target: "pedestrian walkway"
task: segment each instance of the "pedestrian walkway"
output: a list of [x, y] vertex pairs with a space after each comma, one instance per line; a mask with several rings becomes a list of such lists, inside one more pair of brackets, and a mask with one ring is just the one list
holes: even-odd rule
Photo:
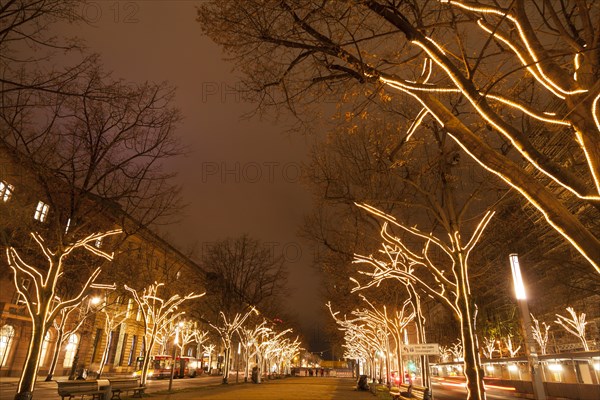
[[[353, 378], [325, 377], [290, 377], [282, 379], [268, 380], [260, 384], [244, 383], [224, 385], [220, 384], [221, 376], [179, 380], [174, 383], [175, 393], [168, 393], [167, 388], [168, 380], [149, 381], [149, 386], [145, 398], [156, 400], [263, 400], [371, 400], [375, 398], [368, 392], [360, 392], [355, 390], [356, 382]], [[37, 382], [33, 400], [57, 400], [61, 398], [57, 395], [56, 382], [46, 382], [41, 381]], [[0, 400], [11, 400], [16, 390], [17, 379], [3, 377], [0, 381]]]
[[231, 385], [211, 386], [189, 392], [172, 394], [153, 394], [151, 399], [162, 400], [272, 400], [370, 400], [374, 399], [373, 395], [369, 392], [355, 390], [356, 382], [351, 378], [320, 377], [316, 378], [306, 377], [292, 377], [288, 378], [268, 381], [259, 384], [249, 384]]

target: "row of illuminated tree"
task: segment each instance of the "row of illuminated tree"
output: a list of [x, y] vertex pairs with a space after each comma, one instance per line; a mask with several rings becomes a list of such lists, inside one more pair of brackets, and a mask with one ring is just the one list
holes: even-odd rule
[[[407, 327], [414, 324], [417, 334], [417, 343], [427, 343], [425, 332], [426, 323], [421, 307], [421, 296], [429, 296], [446, 307], [459, 323], [461, 336], [451, 347], [440, 347], [442, 361], [463, 361], [468, 390], [478, 393], [474, 396], [483, 397], [485, 392], [483, 382], [482, 355], [489, 359], [493, 357], [500, 338], [485, 336], [476, 327], [477, 306], [470, 291], [469, 254], [476, 245], [494, 212], [486, 212], [470, 235], [464, 240], [459, 231], [448, 232], [448, 240], [443, 240], [430, 233], [403, 224], [387, 213], [365, 204], [358, 205], [383, 222], [380, 230], [382, 245], [375, 254], [354, 256], [354, 263], [360, 266], [357, 276], [349, 278], [355, 285], [353, 291], [363, 291], [369, 288], [378, 288], [384, 281], [391, 280], [399, 282], [396, 289], [397, 298], [406, 300], [402, 303], [381, 301], [376, 305], [364, 296], [360, 296], [365, 305], [354, 310], [342, 317], [328, 304], [331, 315], [344, 334], [345, 357], [362, 360], [370, 376], [391, 383], [391, 371], [399, 371], [401, 377], [407, 369], [403, 364], [403, 346], [408, 344]], [[569, 317], [557, 314], [556, 323], [569, 333], [577, 337], [585, 351], [590, 350], [585, 330], [585, 313], [577, 314], [573, 308], [568, 307]], [[533, 318], [533, 336], [540, 346], [542, 353], [546, 355], [550, 325]], [[521, 347], [510, 334], [504, 340], [509, 357], [516, 357]], [[423, 384], [430, 387], [428, 357], [421, 357]], [[407, 242], [408, 236], [421, 239], [422, 247], [415, 247], [414, 242]], [[444, 264], [439, 253], [451, 261]], [[433, 251], [433, 247], [441, 250], [437, 255]]]
[[[119, 303], [107, 304], [107, 298], [92, 297], [92, 292], [98, 290], [111, 291], [116, 289], [116, 285], [100, 285], [95, 281], [103, 268], [97, 267], [87, 279], [75, 296], [68, 298], [58, 297], [57, 286], [63, 277], [67, 256], [77, 249], [84, 249], [95, 255], [112, 261], [114, 254], [91, 245], [96, 239], [121, 234], [120, 229], [103, 233], [93, 234], [65, 248], [50, 249], [39, 234], [31, 235], [47, 259], [47, 268], [31, 265], [24, 261], [17, 249], [11, 247], [6, 250], [7, 261], [15, 276], [14, 283], [26, 306], [31, 320], [31, 334], [23, 372], [19, 381], [19, 391], [33, 392], [44, 340], [50, 327], [54, 327], [58, 334], [57, 343], [61, 344], [77, 331], [94, 312], [101, 313], [103, 317], [103, 330], [106, 338], [97, 375], [101, 375], [107, 362], [111, 335], [130, 315], [130, 308], [124, 309]], [[152, 354], [165, 352], [168, 343], [172, 340], [182, 355], [187, 345], [196, 343], [196, 355], [202, 350], [211, 354], [217, 346], [204, 344], [208, 338], [208, 332], [198, 328], [198, 322], [182, 319], [186, 312], [181, 307], [187, 302], [205, 295], [192, 292], [184, 295], [176, 294], [169, 296], [163, 294], [165, 284], [155, 282], [140, 290], [124, 285], [125, 290], [137, 305], [137, 312], [143, 332], [143, 362], [141, 368], [141, 383], [146, 383]], [[259, 315], [257, 308], [251, 307], [250, 311], [230, 317], [221, 311], [219, 322], [209, 323], [218, 334], [224, 354], [223, 380], [226, 384], [229, 375], [232, 347], [236, 342], [244, 348], [246, 376], [251, 359], [255, 358], [259, 371], [275, 371], [279, 373], [289, 373], [292, 360], [300, 351], [300, 339], [290, 339], [291, 328], [279, 332], [269, 327], [266, 320], [253, 327], [248, 322], [253, 314]], [[56, 345], [48, 378], [51, 379], [56, 367], [60, 345]], [[22, 276], [30, 276], [33, 280], [32, 289], [21, 287]]]

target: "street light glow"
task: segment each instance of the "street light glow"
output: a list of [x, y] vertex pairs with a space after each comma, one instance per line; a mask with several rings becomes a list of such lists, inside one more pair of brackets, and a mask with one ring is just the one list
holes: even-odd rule
[[95, 296], [97, 297], [92, 297], [90, 301], [91, 304], [93, 305], [97, 305], [103, 300], [101, 299], [103, 298]]
[[514, 286], [516, 298], [519, 300], [526, 300], [526, 294], [521, 272], [517, 254], [514, 253], [509, 255]]

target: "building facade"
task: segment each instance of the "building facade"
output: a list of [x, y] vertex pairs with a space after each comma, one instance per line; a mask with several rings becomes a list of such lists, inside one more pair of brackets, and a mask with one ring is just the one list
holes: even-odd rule
[[[47, 375], [54, 359], [56, 366], [54, 376], [71, 375], [74, 369], [78, 374], [85, 368], [91, 372], [99, 370], [102, 359], [106, 363], [103, 373], [130, 373], [138, 369], [138, 360], [142, 353], [144, 328], [137, 305], [123, 288], [123, 283], [140, 290], [152, 282], [165, 282], [172, 294], [182, 288], [181, 293], [202, 292], [202, 271], [198, 265], [148, 228], [139, 227], [126, 234], [116, 248], [108, 237], [105, 244], [98, 240], [94, 245], [101, 250], [103, 246], [116, 252], [113, 262], [104, 264], [97, 282], [115, 284], [115, 290], [98, 289], [86, 297], [79, 307], [73, 310], [66, 320], [61, 341], [60, 316], [46, 334], [39, 360], [39, 375]], [[14, 274], [9, 267], [5, 250], [7, 245], [6, 236], [18, 229], [20, 225], [43, 232], [52, 213], [57, 213], [61, 205], [46, 200], [47, 194], [39, 184], [39, 175], [30, 169], [30, 164], [25, 163], [5, 148], [0, 147], [0, 244], [3, 250], [0, 256], [0, 376], [19, 376], [23, 367], [32, 332], [32, 323], [23, 298], [18, 292], [14, 283]], [[118, 226], [118, 221], [127, 220], [130, 225], [136, 225], [132, 218], [105, 214], [93, 216], [99, 223], [98, 231]], [[39, 248], [36, 254], [34, 241], [26, 234], [22, 234], [22, 241], [30, 241], [23, 252], [27, 260], [40, 260]], [[114, 318], [113, 325], [107, 330], [107, 317]], [[84, 268], [75, 266], [75, 277]], [[33, 262], [39, 269], [48, 264]], [[65, 220], [65, 230], [69, 229], [70, 220]], [[78, 278], [88, 279], [83, 271]], [[55, 186], [64, 185], [57, 178]], [[76, 264], [81, 261], [74, 258], [72, 264]]]

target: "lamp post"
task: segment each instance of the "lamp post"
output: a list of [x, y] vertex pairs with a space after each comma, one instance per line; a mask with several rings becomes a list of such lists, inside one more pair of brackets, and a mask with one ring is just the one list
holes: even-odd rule
[[239, 359], [241, 351], [241, 344], [242, 343], [238, 342], [238, 346], [236, 356], [236, 384], [238, 383], [239, 379]]
[[179, 325], [177, 325], [176, 328], [175, 333], [175, 337], [173, 346], [173, 350], [172, 354], [173, 354], [172, 358], [173, 358], [172, 362], [170, 379], [169, 384], [168, 391], [170, 392], [172, 388], [172, 385], [174, 376], [175, 364], [179, 339], [178, 340], [179, 330]]
[[530, 371], [535, 399], [540, 400], [546, 400], [546, 396], [540, 371], [537, 351], [535, 341], [532, 333], [530, 317], [527, 301], [524, 283], [522, 277], [518, 259], [518, 255], [513, 253], [509, 255], [510, 262], [516, 298], [519, 305], [521, 327], [523, 335], [525, 339], [525, 350]]
[[[79, 356], [81, 345], [82, 340], [80, 339], [77, 344], [77, 346], [68, 380], [74, 380], [78, 378], [77, 372], [79, 361]], [[102, 298], [95, 296], [88, 300], [87, 305], [85, 311], [81, 308], [79, 314], [79, 319], [87, 318], [89, 313], [92, 306], [97, 306], [102, 300]], [[86, 333], [87, 329], [87, 320], [82, 325], [82, 333]], [[71, 335], [75, 335], [76, 333], [72, 331]], [[81, 376], [85, 379], [83, 372], [80, 376]], [[56, 345], [60, 346], [60, 342]]]

